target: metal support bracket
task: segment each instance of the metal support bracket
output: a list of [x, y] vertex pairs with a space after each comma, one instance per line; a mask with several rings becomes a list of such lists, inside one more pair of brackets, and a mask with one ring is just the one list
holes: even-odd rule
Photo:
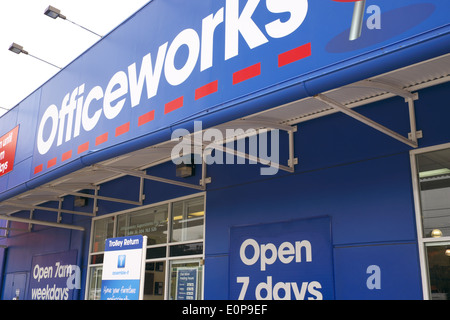
[[[33, 220], [34, 210], [35, 209], [31, 209], [30, 212], [30, 217], [29, 215], [30, 220]], [[31, 232], [32, 230], [33, 225], [34, 224], [30, 223], [28, 225], [28, 232]]]
[[[272, 120], [258, 118], [260, 119], [244, 119], [233, 121], [233, 126], [234, 126], [240, 123], [245, 124], [246, 127], [250, 125], [257, 128], [262, 128], [282, 130], [287, 132], [289, 137], [289, 152], [288, 165], [276, 164], [279, 169], [292, 173], [294, 172], [294, 168], [298, 163], [298, 158], [295, 158], [294, 154], [294, 133], [297, 132], [297, 126], [293, 126], [281, 124], [277, 123]], [[247, 153], [238, 151], [233, 148], [229, 148], [223, 145], [230, 141], [225, 140], [214, 144], [214, 148], [223, 152], [235, 155], [235, 156], [244, 158], [250, 161], [257, 163], [265, 164], [263, 159], [256, 156], [251, 155]], [[236, 140], [237, 136], [232, 138]], [[208, 152], [212, 152], [211, 148]]]
[[70, 229], [74, 230], [83, 231], [85, 230], [84, 227], [72, 225], [57, 223], [45, 221], [41, 221], [32, 219], [22, 218], [13, 216], [5, 215], [0, 215], [0, 220], [4, 220], [18, 222], [31, 224], [48, 226], [52, 227]]
[[63, 202], [63, 198], [60, 198], [58, 204], [58, 210], [57, 219], [57, 223], [60, 223], [62, 219], [61, 215], [61, 211]]
[[370, 80], [363, 80], [348, 86], [351, 87], [357, 87], [372, 88], [379, 89], [404, 98], [406, 103], [408, 103], [408, 108], [410, 121], [410, 125], [411, 131], [408, 135], [408, 140], [417, 143], [418, 139], [423, 137], [422, 131], [418, 131], [416, 128], [415, 110], [414, 101], [419, 99], [419, 93], [414, 93], [386, 82], [376, 79]]
[[[29, 205], [21, 203], [8, 200], [2, 203], [4, 205], [22, 209], [23, 210], [32, 210], [32, 209], [45, 211], [54, 212], [59, 213], [57, 212], [86, 216], [91, 217], [95, 216], [93, 214], [89, 213], [82, 212], [63, 209], [46, 207], [34, 205]], [[0, 220], [1, 218], [2, 220], [4, 215], [0, 215]]]
[[201, 157], [202, 161], [202, 177], [200, 181], [200, 185], [202, 186], [203, 190], [206, 190], [206, 185], [210, 183], [211, 183], [211, 177], [207, 177], [207, 164], [203, 155], [204, 153], [204, 145], [202, 148], [202, 151], [203, 149]]
[[[95, 186], [94, 190], [95, 194], [93, 194], [95, 195], [78, 192], [68, 191], [62, 188], [60, 188], [53, 186], [42, 186], [44, 187], [39, 187], [39, 189], [44, 189], [48, 190], [53, 191], [67, 195], [77, 196], [94, 199], [94, 214], [96, 213], [97, 201], [98, 200], [102, 200], [106, 201], [122, 203], [126, 204], [137, 205], [137, 206], [142, 205], [142, 196], [140, 193], [139, 197], [139, 201], [134, 201], [121, 199], [110, 197], [102, 196], [98, 195], [98, 192], [100, 188], [100, 186]], [[139, 189], [142, 190], [142, 187]]]
[[107, 166], [99, 164], [93, 164], [92, 167], [103, 170], [114, 172], [121, 174], [133, 176], [141, 178], [148, 180], [156, 181], [166, 183], [180, 186], [200, 190], [204, 190], [204, 187], [200, 185], [196, 185], [182, 182], [165, 178], [158, 177], [146, 174], [145, 172], [136, 170], [124, 169], [116, 167]]
[[363, 80], [353, 84], [352, 84], [347, 87], [354, 87], [373, 88], [383, 90], [404, 98], [406, 103], [409, 99], [415, 100], [418, 100], [419, 96], [418, 97], [418, 93], [413, 93], [402, 88], [397, 87], [390, 84], [386, 82], [374, 79], [372, 80]]
[[[417, 139], [409, 139], [380, 124], [376, 122], [345, 106], [339, 102], [332, 99], [322, 94], [317, 94], [314, 98], [325, 103], [330, 106], [367, 125], [393, 138], [414, 148], [418, 147]], [[415, 132], [415, 119], [413, 124], [412, 120], [410, 124], [414, 127], [413, 132]], [[414, 101], [411, 98], [410, 101]]]

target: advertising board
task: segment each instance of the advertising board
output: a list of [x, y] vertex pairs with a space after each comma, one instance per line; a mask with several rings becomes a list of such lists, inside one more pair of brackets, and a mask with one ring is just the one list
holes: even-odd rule
[[334, 298], [333, 262], [332, 257], [331, 232], [330, 221], [328, 217], [235, 227], [230, 230], [230, 299], [249, 300], [328, 300]]
[[77, 250], [52, 254], [38, 255], [33, 257], [32, 262], [28, 299], [33, 300], [70, 300], [75, 299], [74, 294], [76, 289], [80, 289], [80, 269], [77, 265]]
[[[400, 43], [448, 26], [448, 15], [450, 4], [447, 0], [422, 1], [418, 0], [374, 1], [363, 8], [360, 37], [350, 40], [349, 35], [353, 12], [353, 3], [325, 0], [226, 0], [216, 1], [194, 0], [155, 0], [149, 4], [43, 86], [32, 149], [34, 149], [31, 179], [88, 154], [128, 142], [137, 143], [137, 139], [209, 115], [232, 108], [240, 102], [315, 78], [365, 59], [361, 55], [368, 55], [367, 60], [406, 47]], [[240, 114], [245, 110], [235, 110]]]
[[103, 267], [101, 293], [101, 300], [142, 300], [143, 296], [143, 284], [145, 273], [145, 262], [147, 237], [139, 235], [133, 236], [114, 238], [110, 238], [106, 240]]

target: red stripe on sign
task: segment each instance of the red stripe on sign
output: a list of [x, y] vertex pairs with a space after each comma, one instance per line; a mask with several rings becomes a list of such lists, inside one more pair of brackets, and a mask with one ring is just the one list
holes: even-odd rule
[[116, 137], [121, 135], [129, 131], [130, 127], [130, 122], [128, 122], [116, 128], [115, 133], [115, 135]]
[[87, 142], [83, 144], [79, 146], [78, 145], [77, 153], [80, 154], [88, 150], [89, 148], [89, 142]]
[[233, 85], [237, 84], [250, 79], [254, 77], [259, 76], [261, 73], [261, 62], [257, 64], [253, 65], [236, 72], [233, 75]]
[[145, 114], [140, 116], [138, 119], [138, 126], [144, 125], [145, 124], [153, 120], [154, 120], [154, 110], [151, 111]]
[[63, 152], [62, 159], [63, 162], [71, 158], [72, 156], [72, 150], [68, 151], [64, 153]]
[[278, 67], [281, 67], [310, 56], [311, 56], [311, 42], [291, 50], [283, 53], [278, 56]]
[[108, 132], [105, 133], [97, 137], [95, 143], [96, 146], [101, 144], [107, 141], [108, 139]]
[[57, 161], [57, 158], [52, 158], [54, 159], [49, 160], [47, 164], [47, 168], [49, 168], [55, 165], [56, 165]]
[[184, 102], [184, 98], [183, 96], [181, 97], [176, 99], [166, 104], [165, 107], [164, 114], [170, 113], [171, 112], [177, 109], [182, 107]]
[[34, 170], [34, 174], [40, 173], [43, 169], [43, 164], [36, 166]]
[[209, 95], [218, 91], [218, 80], [216, 80], [199, 88], [195, 90], [195, 100], [197, 100]]

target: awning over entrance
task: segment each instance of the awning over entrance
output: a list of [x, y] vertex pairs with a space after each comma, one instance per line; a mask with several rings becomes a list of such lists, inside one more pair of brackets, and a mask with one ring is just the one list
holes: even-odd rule
[[[341, 112], [379, 131], [415, 149], [423, 133], [416, 126], [414, 104], [420, 97], [416, 91], [450, 81], [450, 54], [442, 56], [347, 85], [312, 96], [243, 117], [215, 126], [215, 128], [224, 131], [230, 128], [279, 129], [288, 133], [289, 141], [288, 162], [279, 164], [281, 169], [291, 173], [298, 163], [294, 156], [294, 134], [297, 130], [296, 126], [304, 122], [334, 113]], [[213, 178], [208, 175], [207, 165], [203, 160], [202, 167], [202, 176], [198, 183], [187, 183], [180, 180], [169, 179], [152, 175], [148, 169], [171, 160], [172, 149], [179, 141], [167, 141], [153, 145], [90, 165], [16, 195], [0, 202], [0, 219], [35, 224], [79, 230], [84, 230], [79, 226], [60, 223], [60, 214], [82, 215], [92, 217], [96, 216], [96, 201], [101, 200], [140, 206], [144, 202], [143, 185], [146, 179], [195, 190], [207, 190], [207, 183]], [[409, 112], [410, 131], [407, 135], [395, 131], [360, 114], [357, 107], [398, 96], [402, 97]], [[102, 191], [102, 184], [124, 176], [134, 176], [139, 184], [139, 190], [134, 199], [123, 199], [109, 196]], [[94, 199], [93, 212], [88, 212], [67, 210], [61, 209], [64, 198], [69, 195]], [[42, 210], [56, 213], [54, 222], [35, 220], [32, 215], [35, 210]], [[247, 154], [239, 153], [235, 150], [223, 150], [256, 161], [260, 160]], [[30, 211], [30, 218], [16, 217], [15, 213], [21, 211]], [[57, 202], [58, 206], [47, 207], [49, 202]], [[81, 191], [92, 190], [89, 194]]]

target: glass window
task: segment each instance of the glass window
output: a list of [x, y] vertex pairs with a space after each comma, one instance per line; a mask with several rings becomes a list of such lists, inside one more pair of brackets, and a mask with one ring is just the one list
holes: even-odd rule
[[450, 243], [444, 245], [427, 246], [427, 254], [429, 273], [429, 280], [431, 292], [431, 298], [434, 300], [450, 300]]
[[157, 261], [155, 262], [150, 262], [146, 263], [145, 273], [144, 296], [144, 300], [164, 300], [165, 278], [165, 261]]
[[147, 235], [146, 262], [144, 285], [144, 300], [182, 299], [202, 299], [202, 285], [203, 271], [202, 262], [204, 250], [203, 234], [204, 230], [204, 196], [197, 196], [188, 199], [169, 201], [163, 204], [115, 214], [108, 217], [95, 219], [93, 223], [94, 228], [89, 262], [89, 281], [86, 299], [97, 300], [101, 298], [101, 289], [103, 254], [105, 242], [107, 238], [135, 235]]
[[450, 300], [450, 147], [429, 152], [418, 153], [415, 159], [415, 163], [417, 170], [418, 188], [418, 194], [416, 194], [420, 201], [420, 218], [417, 223], [422, 227], [419, 230], [419, 240], [421, 244], [420, 250], [424, 252], [422, 255], [422, 268], [427, 271], [428, 276], [427, 282], [428, 288], [424, 288], [427, 297], [433, 299], [446, 300]]
[[94, 221], [94, 225], [93, 238], [92, 243], [91, 252], [100, 252], [104, 251], [105, 247], [105, 242], [107, 238], [113, 237], [114, 225], [114, 217]]
[[172, 206], [172, 232], [171, 241], [174, 242], [198, 240], [204, 239], [203, 238], [204, 210], [204, 198], [202, 197], [176, 202]]
[[99, 300], [101, 297], [101, 291], [102, 271], [103, 267], [101, 266], [97, 266], [95, 267], [91, 267], [90, 270], [90, 278], [88, 293], [88, 300]]
[[182, 256], [195, 255], [202, 254], [203, 252], [203, 243], [201, 242], [199, 243], [190, 243], [184, 244], [174, 245], [170, 247], [170, 255], [171, 257]]
[[425, 153], [417, 156], [417, 163], [420, 186], [420, 193], [422, 212], [423, 236], [437, 238], [444, 236], [450, 236], [450, 149], [446, 149]]
[[118, 218], [118, 230], [117, 237], [133, 235], [143, 235], [148, 237], [147, 242], [148, 245], [153, 245], [167, 243], [167, 230], [168, 208], [167, 204], [162, 206], [154, 207], [141, 210], [121, 215]]

